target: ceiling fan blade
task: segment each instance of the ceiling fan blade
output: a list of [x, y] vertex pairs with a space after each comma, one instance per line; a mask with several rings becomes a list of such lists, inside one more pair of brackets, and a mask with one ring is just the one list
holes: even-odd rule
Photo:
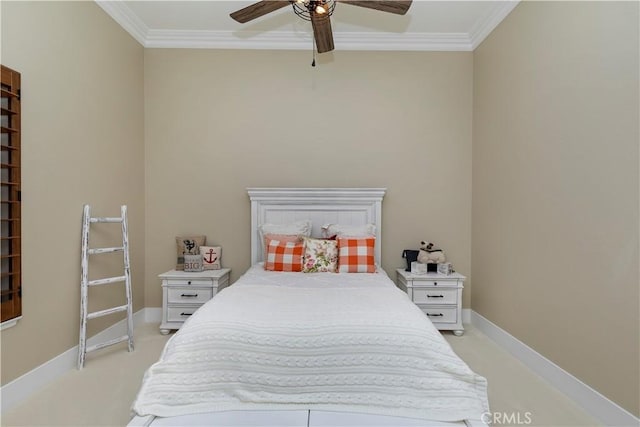
[[291, 3], [287, 0], [263, 0], [236, 11], [230, 14], [230, 17], [240, 23], [245, 23], [279, 9], [290, 5]]
[[380, 11], [403, 15], [408, 11], [412, 3], [412, 0], [337, 0], [342, 3], [368, 8]]
[[314, 11], [310, 13], [314, 36], [316, 42], [317, 52], [320, 53], [328, 52], [334, 50], [333, 37], [329, 13], [320, 14]]

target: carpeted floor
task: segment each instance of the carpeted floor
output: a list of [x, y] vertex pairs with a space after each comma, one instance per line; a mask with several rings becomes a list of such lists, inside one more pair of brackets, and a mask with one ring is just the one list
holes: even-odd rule
[[[131, 417], [130, 406], [138, 390], [145, 370], [157, 360], [168, 337], [159, 333], [157, 324], [142, 324], [135, 329], [135, 352], [127, 352], [125, 343], [88, 355], [86, 366], [82, 371], [72, 370], [33, 395], [26, 401], [0, 417], [1, 426], [125, 426]], [[501, 349], [483, 334], [471, 326], [467, 326], [466, 332], [461, 338], [445, 331], [445, 337], [459, 356], [475, 371], [488, 379], [490, 404], [494, 417], [504, 415], [499, 421], [503, 421], [505, 416], [514, 424], [538, 426], [593, 426], [599, 424], [570, 400], [528, 369], [520, 362]]]

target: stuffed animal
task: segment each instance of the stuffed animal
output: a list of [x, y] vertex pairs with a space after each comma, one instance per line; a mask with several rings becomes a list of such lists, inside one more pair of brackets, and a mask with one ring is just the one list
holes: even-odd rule
[[425, 264], [441, 263], [445, 263], [446, 260], [444, 252], [442, 250], [435, 248], [433, 243], [422, 241], [420, 247], [419, 253], [417, 259], [418, 262]]

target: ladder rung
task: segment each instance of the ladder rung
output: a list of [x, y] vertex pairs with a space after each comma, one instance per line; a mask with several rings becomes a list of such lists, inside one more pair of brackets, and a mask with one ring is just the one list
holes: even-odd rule
[[122, 218], [120, 217], [94, 217], [90, 218], [90, 223], [118, 223], [122, 222]]
[[123, 311], [127, 310], [128, 305], [124, 304], [126, 305], [111, 308], [87, 314], [87, 319], [92, 319], [104, 316]]
[[88, 286], [93, 286], [107, 284], [121, 282], [126, 280], [125, 276], [116, 276], [118, 277], [113, 277], [93, 280], [88, 282]]
[[96, 254], [109, 253], [123, 251], [125, 247], [111, 247], [107, 248], [99, 248], [89, 249], [87, 253], [91, 255]]
[[86, 352], [87, 353], [109, 346], [125, 341], [129, 339], [128, 335], [125, 335], [118, 338], [113, 339], [105, 342], [93, 345], [94, 346], [87, 347]]

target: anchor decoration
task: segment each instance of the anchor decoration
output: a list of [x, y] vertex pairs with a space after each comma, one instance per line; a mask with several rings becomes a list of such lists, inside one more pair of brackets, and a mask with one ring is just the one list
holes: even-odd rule
[[200, 252], [203, 257], [203, 265], [205, 270], [215, 270], [221, 268], [220, 258], [221, 252], [221, 247], [200, 246]]
[[213, 249], [208, 249], [210, 250], [203, 255], [205, 255], [204, 258], [206, 262], [211, 263], [215, 262], [217, 260], [217, 256], [214, 255], [214, 253]]

